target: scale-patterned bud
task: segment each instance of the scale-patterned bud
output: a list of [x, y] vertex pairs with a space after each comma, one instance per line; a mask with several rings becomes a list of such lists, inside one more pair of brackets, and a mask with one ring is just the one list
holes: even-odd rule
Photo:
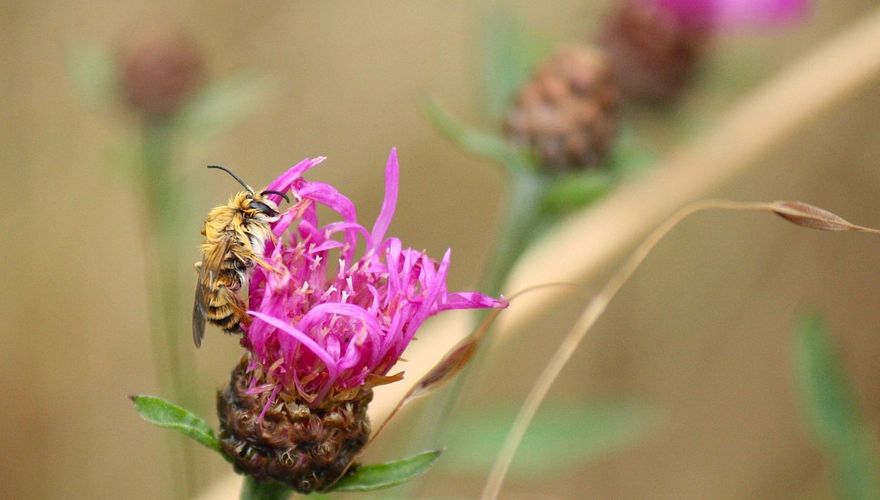
[[515, 105], [508, 114], [505, 123], [505, 132], [514, 143], [531, 147], [540, 159], [543, 168], [557, 171], [595, 167], [605, 158], [611, 147], [616, 134], [618, 94], [607, 57], [600, 51], [591, 47], [573, 45], [560, 48], [541, 63], [532, 77], [522, 88], [516, 98]]
[[327, 408], [313, 408], [284, 394], [278, 394], [273, 404], [266, 408], [268, 392], [254, 394], [248, 390], [252, 376], [246, 372], [247, 362], [246, 358], [233, 370], [230, 383], [218, 393], [217, 407], [220, 424], [220, 441], [224, 454], [231, 459], [238, 472], [248, 474], [259, 480], [273, 480], [285, 483], [300, 493], [321, 491], [333, 485], [342, 475], [355, 469], [351, 464], [357, 454], [368, 441], [370, 430], [366, 409], [372, 397], [372, 390], [361, 390], [354, 399], [337, 403]]

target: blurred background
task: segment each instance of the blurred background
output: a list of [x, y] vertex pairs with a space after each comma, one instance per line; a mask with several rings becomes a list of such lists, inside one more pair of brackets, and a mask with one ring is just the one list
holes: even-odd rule
[[[179, 439], [140, 420], [126, 395], [162, 392], [164, 366], [150, 342], [150, 283], [155, 277], [148, 200], [132, 167], [146, 122], [119, 93], [89, 94], [76, 76], [94, 46], [121, 58], [140, 34], [168, 30], [182, 34], [197, 47], [204, 81], [243, 81], [234, 111], [172, 139], [168, 177], [181, 201], [168, 225], [176, 231], [165, 258], [175, 266], [181, 361], [189, 368], [194, 410], [216, 424], [212, 397], [242, 353], [235, 340], [212, 331], [197, 354], [189, 341], [189, 313], [202, 216], [239, 188], [229, 177], [203, 167], [214, 162], [229, 166], [256, 187], [306, 156], [326, 155], [329, 159], [310, 176], [333, 184], [355, 201], [363, 221], [373, 221], [382, 200], [384, 159], [392, 145], [399, 149], [402, 169], [400, 199], [392, 231], [410, 245], [436, 255], [453, 248], [450, 289], [477, 288], [506, 195], [503, 172], [492, 163], [461, 151], [434, 129], [423, 110], [430, 95], [459, 119], [490, 131], [502, 126], [485, 110], [485, 34], [500, 6], [548, 44], [595, 39], [611, 3], [579, 1], [259, 2], [8, 2], [0, 4], [0, 61], [5, 99], [0, 122], [0, 163], [4, 212], [2, 259], [6, 263], [0, 372], [6, 403], [0, 415], [0, 492], [4, 498], [164, 498], [175, 494], [175, 467], [167, 457]], [[502, 498], [834, 498], [837, 494], [829, 460], [799, 404], [792, 345], [798, 316], [805, 310], [821, 310], [853, 384], [867, 427], [876, 429], [880, 412], [880, 380], [877, 375], [880, 282], [874, 261], [880, 241], [869, 236], [810, 232], [755, 215], [699, 215], [674, 232], [624, 289], [549, 395], [546, 412], [565, 415], [592, 402], [590, 422], [613, 429], [618, 414], [638, 420], [641, 430], [593, 454], [571, 439], [552, 456], [515, 466]], [[839, 101], [699, 197], [766, 200], [801, 199], [832, 210], [855, 222], [878, 226], [880, 72], [867, 82], [846, 90]], [[438, 407], [425, 402], [404, 415], [367, 457], [378, 460], [399, 457], [426, 447], [448, 447], [438, 466], [417, 484], [387, 495], [475, 497], [489, 467], [455, 452], [455, 439], [504, 425], [584, 303], [570, 297], [514, 326], [505, 340], [492, 343], [469, 376], [438, 443], [419, 437]], [[688, 93], [670, 110], [631, 108], [628, 118], [659, 160], [710, 131], [738, 101], [861, 20], [878, 15], [871, 0], [815, 1], [808, 16], [792, 26], [720, 36]], [[198, 490], [209, 490], [230, 474], [230, 466], [215, 455], [193, 447]], [[597, 272], [585, 284], [595, 290], [608, 272]], [[527, 255], [524, 262], [550, 266], [546, 258]], [[584, 241], [599, 240], [603, 234], [581, 234]]]

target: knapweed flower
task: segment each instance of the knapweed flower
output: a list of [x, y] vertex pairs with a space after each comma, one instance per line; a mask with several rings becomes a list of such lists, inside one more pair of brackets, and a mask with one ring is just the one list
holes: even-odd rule
[[808, 0], [623, 0], [608, 19], [603, 35], [603, 43], [611, 58], [617, 78], [623, 92], [627, 98], [662, 102], [677, 97], [691, 80], [698, 62], [710, 47], [712, 38], [718, 32], [728, 32], [751, 28], [772, 27], [802, 18], [809, 6]]
[[[271, 227], [276, 239], [266, 246], [263, 257], [268, 266], [255, 266], [250, 280], [248, 302], [251, 321], [243, 327], [242, 345], [249, 351], [233, 373], [231, 384], [218, 395], [222, 446], [239, 469], [260, 479], [269, 478], [284, 482], [301, 492], [320, 491], [332, 485], [347, 468], [368, 439], [370, 429], [365, 409], [372, 396], [372, 387], [400, 380], [401, 374], [387, 375], [426, 319], [444, 310], [506, 307], [507, 302], [474, 292], [449, 292], [445, 283], [451, 257], [448, 250], [439, 262], [422, 252], [404, 246], [399, 239], [385, 236], [396, 207], [399, 169], [396, 151], [392, 150], [386, 165], [386, 191], [380, 214], [370, 230], [358, 222], [354, 204], [329, 184], [305, 180], [302, 175], [325, 158], [308, 159], [297, 164], [267, 186], [267, 190], [291, 194], [295, 201]], [[342, 219], [323, 224], [318, 219], [319, 207], [328, 208]]]

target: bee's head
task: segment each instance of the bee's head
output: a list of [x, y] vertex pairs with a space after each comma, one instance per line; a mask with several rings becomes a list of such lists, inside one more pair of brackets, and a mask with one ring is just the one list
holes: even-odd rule
[[246, 192], [240, 208], [247, 214], [253, 217], [260, 217], [273, 219], [279, 217], [278, 205], [265, 195], [270, 194], [275, 194], [280, 196], [289, 201], [286, 195], [277, 191], [265, 190], [259, 193], [254, 193]]
[[272, 194], [280, 196], [289, 202], [287, 195], [279, 191], [267, 190], [257, 193], [237, 175], [225, 167], [218, 165], [209, 165], [208, 168], [220, 169], [228, 173], [243, 186], [246, 190], [239, 193], [234, 197], [234, 203], [242, 212], [251, 217], [256, 217], [269, 220], [273, 220], [279, 216], [278, 205], [265, 195]]

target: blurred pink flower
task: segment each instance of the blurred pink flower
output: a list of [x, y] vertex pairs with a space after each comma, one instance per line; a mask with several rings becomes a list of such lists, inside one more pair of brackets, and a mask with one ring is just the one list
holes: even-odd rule
[[735, 29], [751, 27], [774, 26], [802, 18], [807, 12], [810, 6], [808, 0], [640, 0], [649, 3], [653, 3], [674, 13], [678, 19], [684, 23], [695, 27], [729, 29]]
[[[254, 393], [271, 391], [270, 403], [280, 391], [288, 392], [312, 407], [354, 397], [360, 389], [396, 380], [385, 376], [397, 361], [423, 322], [430, 316], [446, 310], [478, 308], [504, 308], [508, 302], [473, 292], [448, 292], [445, 284], [451, 254], [448, 249], [439, 263], [422, 252], [404, 247], [399, 239], [386, 236], [397, 202], [399, 169], [396, 150], [392, 149], [386, 165], [386, 191], [380, 214], [370, 231], [358, 223], [354, 204], [331, 185], [303, 179], [302, 174], [325, 160], [321, 157], [301, 161], [267, 186], [267, 190], [292, 193], [295, 203], [271, 226], [278, 242], [266, 245], [265, 258], [277, 270], [268, 271], [258, 266], [254, 270], [249, 289], [249, 312], [253, 320], [246, 328], [242, 344], [253, 353], [248, 370], [256, 375], [250, 389]], [[316, 211], [321, 204], [341, 216], [341, 220], [321, 225]], [[364, 253], [358, 258], [355, 254], [360, 243]]]

